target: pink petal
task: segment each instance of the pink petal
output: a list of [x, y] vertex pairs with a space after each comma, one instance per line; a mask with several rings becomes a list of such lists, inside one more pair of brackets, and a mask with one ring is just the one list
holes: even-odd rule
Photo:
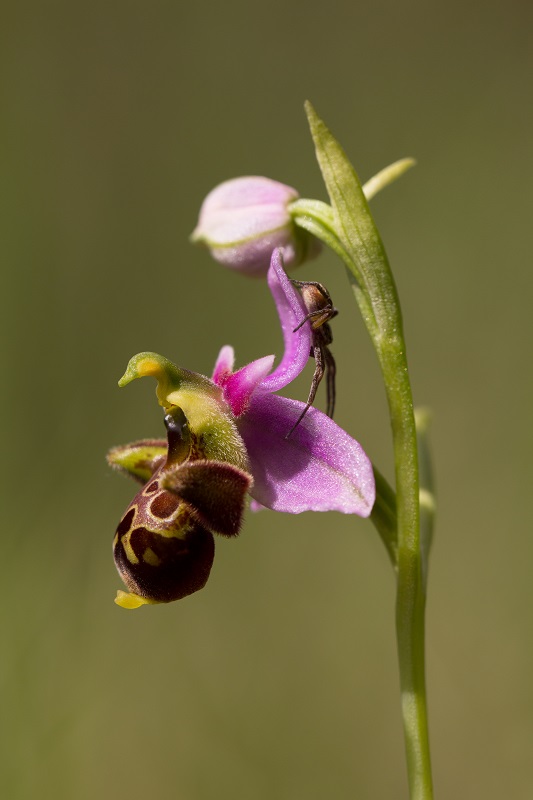
[[283, 267], [282, 252], [277, 248], [272, 255], [271, 264], [268, 273], [268, 283], [276, 305], [284, 339], [285, 351], [282, 359], [274, 371], [263, 380], [260, 389], [266, 392], [274, 392], [280, 390], [291, 382], [302, 372], [308, 361], [311, 347], [311, 331], [310, 324], [306, 323], [297, 332], [293, 331], [306, 315], [306, 308], [300, 295], [288, 278]]
[[254, 238], [238, 243], [233, 246], [225, 246], [219, 247], [207, 244], [213, 258], [224, 266], [235, 270], [254, 278], [264, 278], [268, 272], [271, 255], [275, 248], [282, 246], [286, 263], [293, 266], [298, 264], [302, 261], [301, 250], [294, 241], [294, 233], [290, 227], [284, 227], [262, 233], [258, 238]]
[[334, 510], [366, 517], [370, 514], [375, 498], [375, 486], [372, 464], [359, 444], [323, 413], [312, 407], [288, 439], [284, 439], [304, 407], [302, 402], [263, 393], [254, 395], [249, 411], [238, 420], [238, 427], [248, 451], [254, 483], [251, 495], [258, 502], [273, 510], [294, 513]]
[[229, 404], [235, 416], [239, 416], [244, 413], [248, 407], [250, 400], [252, 394], [268, 374], [272, 368], [275, 356], [271, 355], [255, 360], [229, 376], [224, 381], [224, 397]]
[[214, 369], [212, 379], [215, 384], [222, 386], [226, 383], [227, 379], [231, 374], [234, 366], [234, 349], [228, 345], [222, 347], [217, 358]]
[[210, 192], [202, 205], [198, 224], [192, 235], [193, 241], [202, 242], [209, 248], [214, 258], [226, 266], [253, 276], [264, 276], [268, 269], [273, 248], [286, 247], [287, 263], [294, 263], [301, 260], [300, 248], [296, 243], [297, 236], [287, 205], [298, 198], [298, 193], [293, 188], [264, 177], [248, 176], [225, 181]]
[[[211, 211], [205, 239], [207, 245], [215, 248], [236, 245], [289, 227], [290, 217], [285, 207], [277, 204], [267, 205], [256, 204], [241, 208], [231, 207]], [[200, 225], [193, 235], [203, 231]]]
[[258, 176], [244, 176], [225, 181], [213, 189], [205, 198], [200, 213], [200, 225], [214, 213], [223, 210], [232, 208], [236, 209], [257, 206], [273, 205], [286, 206], [292, 201], [298, 198], [298, 192], [291, 187], [266, 177]]

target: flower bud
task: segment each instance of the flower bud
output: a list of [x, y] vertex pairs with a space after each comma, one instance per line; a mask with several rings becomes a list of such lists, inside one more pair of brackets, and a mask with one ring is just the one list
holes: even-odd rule
[[219, 185], [208, 194], [201, 207], [198, 224], [191, 237], [193, 242], [204, 244], [215, 259], [225, 266], [253, 276], [266, 276], [273, 250], [282, 247], [285, 267], [297, 266], [307, 259], [316, 256], [320, 249], [320, 243], [308, 233], [294, 224], [289, 211], [289, 204], [300, 197], [295, 189], [265, 177], [248, 176], [229, 180]]

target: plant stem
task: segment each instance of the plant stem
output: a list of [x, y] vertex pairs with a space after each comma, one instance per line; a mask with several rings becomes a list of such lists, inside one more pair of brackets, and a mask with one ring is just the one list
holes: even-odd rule
[[299, 201], [294, 210], [294, 221], [320, 238], [340, 256], [351, 273], [354, 293], [377, 354], [383, 376], [391, 421], [395, 467], [397, 540], [384, 537], [379, 525], [390, 523], [391, 517], [387, 513], [390, 503], [381, 503], [373, 520], [387, 546], [389, 556], [395, 556], [397, 584], [396, 607], [396, 627], [403, 722], [411, 800], [432, 800], [433, 795], [427, 717], [425, 675], [425, 569], [420, 531], [420, 510], [418, 452], [412, 394], [408, 370], [400, 304], [394, 280], [380, 235], [370, 212], [364, 190], [354, 169], [342, 148], [310, 104], [306, 102], [306, 111], [319, 165], [328, 191], [331, 207], [312, 201]]
[[397, 586], [396, 603], [396, 630], [400, 677], [401, 701], [408, 774], [411, 800], [432, 800], [433, 796], [427, 716], [425, 676], [425, 571], [423, 567], [420, 531], [418, 452], [412, 394], [408, 371], [399, 302], [384, 250], [382, 256], [382, 269], [378, 282], [372, 273], [365, 281], [371, 298], [380, 297], [386, 302], [373, 305], [361, 287], [361, 273], [354, 271], [354, 261], [328, 218], [317, 209], [304, 208], [301, 200], [302, 214], [296, 217], [297, 223], [317, 236], [340, 256], [345, 264], [368, 331], [376, 349], [384, 381], [391, 420], [395, 467], [396, 496], [382, 475], [375, 468], [376, 486], [376, 502], [371, 519], [382, 539], [396, 573]]
[[[396, 602], [396, 629], [400, 679], [401, 701], [408, 774], [411, 800], [432, 800], [433, 794], [427, 716], [425, 673], [425, 607], [426, 591], [420, 532], [419, 477], [416, 429], [399, 302], [393, 278], [384, 249], [380, 255], [380, 269], [364, 271], [365, 292], [361, 287], [361, 272], [354, 270], [354, 260], [340, 237], [318, 209], [312, 214], [308, 206], [296, 222], [320, 238], [342, 258], [347, 268], [367, 329], [376, 349], [384, 381], [392, 429], [395, 469], [396, 497], [381, 474], [375, 469], [377, 494], [376, 505], [371, 518], [383, 541], [396, 572], [397, 587]], [[390, 532], [396, 522], [396, 537]]]
[[427, 716], [425, 674], [425, 605], [426, 593], [422, 567], [419, 516], [419, 488], [416, 434], [411, 391], [404, 348], [396, 340], [382, 343], [379, 353], [387, 394], [392, 426], [396, 481], [396, 504], [398, 531], [397, 560], [396, 628], [400, 678], [401, 700], [408, 772], [411, 800], [431, 800], [433, 796]]

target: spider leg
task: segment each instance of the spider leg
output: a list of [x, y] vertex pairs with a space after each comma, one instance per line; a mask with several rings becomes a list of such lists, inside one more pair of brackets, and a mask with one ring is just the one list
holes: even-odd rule
[[293, 333], [297, 332], [307, 321], [311, 321], [311, 328], [317, 329], [328, 322], [327, 321], [338, 313], [335, 308], [333, 314], [330, 307], [325, 308], [312, 311], [305, 316], [293, 331]]
[[323, 378], [325, 369], [324, 358], [324, 349], [321, 343], [314, 343], [313, 348], [313, 354], [315, 361], [315, 369], [308, 398], [306, 411], [309, 406], [313, 404], [319, 385]]
[[323, 351], [325, 359], [327, 398], [327, 406], [326, 415], [333, 419], [335, 405], [336, 393], [335, 379], [336, 373], [336, 364], [333, 355], [327, 346], [323, 346]]
[[315, 369], [307, 402], [298, 419], [285, 437], [285, 439], [288, 439], [304, 417], [310, 407], [313, 403], [320, 383], [324, 375], [324, 361], [325, 353], [321, 343], [313, 345], [312, 354], [315, 360]]

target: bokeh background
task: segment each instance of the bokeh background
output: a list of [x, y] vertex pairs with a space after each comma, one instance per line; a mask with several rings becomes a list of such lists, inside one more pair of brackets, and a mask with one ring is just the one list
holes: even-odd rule
[[[209, 374], [220, 345], [234, 343], [240, 364], [282, 348], [274, 308], [265, 284], [228, 273], [187, 242], [203, 197], [217, 182], [241, 174], [265, 174], [297, 187], [303, 196], [326, 199], [305, 121], [302, 102], [309, 97], [348, 151], [363, 180], [399, 156], [415, 156], [419, 166], [372, 202], [402, 296], [415, 401], [430, 407], [440, 507], [428, 599], [428, 674], [431, 732], [437, 798], [533, 798], [531, 427], [531, 187], [532, 183], [531, 4], [515, 0], [443, 3], [345, 0], [245, 2], [50, 1], [5, 5], [0, 43], [1, 91], [2, 452], [0, 792], [7, 800], [116, 798], [279, 800], [338, 798], [407, 798], [394, 637], [394, 582], [383, 547], [369, 523], [339, 515], [249, 515], [239, 541], [219, 541], [212, 577], [204, 591], [173, 605], [127, 612], [112, 604], [119, 581], [111, 557], [112, 533], [135, 488], [107, 468], [103, 454], [112, 445], [162, 433], [161, 416], [149, 380], [119, 391], [116, 384], [130, 356], [141, 350], [159, 351], [183, 366]], [[338, 378], [338, 418], [390, 477], [390, 440], [383, 391], [372, 350], [354, 306], [342, 267], [327, 253], [299, 270], [299, 277], [324, 281], [341, 312], [334, 326]], [[311, 371], [291, 388], [302, 399]]]

